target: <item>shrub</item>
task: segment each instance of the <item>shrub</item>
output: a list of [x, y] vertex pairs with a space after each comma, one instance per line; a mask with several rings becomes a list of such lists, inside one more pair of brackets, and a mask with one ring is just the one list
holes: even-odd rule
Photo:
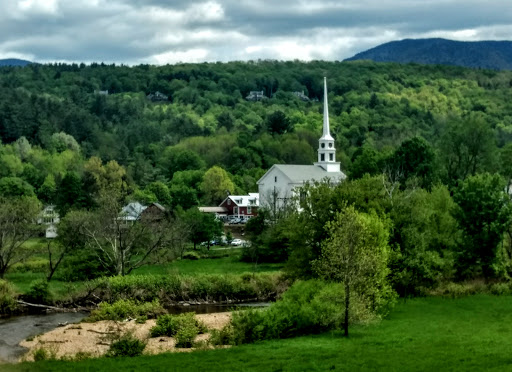
[[12, 286], [5, 280], [0, 279], [0, 315], [4, 315], [13, 313], [17, 308], [16, 295]]
[[215, 329], [211, 330], [209, 342], [213, 345], [231, 345], [235, 343], [234, 327], [230, 324], [229, 324], [219, 330]]
[[49, 360], [56, 360], [56, 351], [52, 349], [48, 349], [43, 347], [38, 347], [40, 348], [35, 349], [33, 353], [34, 360], [35, 362]]
[[[171, 275], [167, 276], [137, 275], [118, 277], [101, 278], [89, 283], [88, 288], [81, 293], [88, 295], [93, 295], [109, 302], [125, 299], [137, 300], [142, 302], [151, 301], [156, 298], [163, 302], [171, 303], [186, 300], [222, 301], [231, 300], [240, 301], [252, 299], [268, 300], [276, 297], [287, 288], [288, 284], [279, 273], [259, 273], [252, 275], [209, 275], [205, 274], [192, 276], [181, 276]], [[74, 302], [81, 301], [77, 298]]]
[[489, 291], [494, 295], [508, 295], [512, 293], [510, 284], [506, 283], [496, 283], [491, 285], [490, 284]]
[[159, 316], [154, 327], [151, 328], [151, 337], [155, 337], [164, 336], [172, 337], [178, 334], [181, 329], [189, 328], [190, 329], [196, 329], [195, 334], [204, 333], [208, 331], [204, 323], [200, 321], [195, 317], [195, 313], [191, 312], [177, 315], [166, 314], [166, 315]]
[[198, 335], [198, 331], [196, 327], [190, 325], [179, 329], [175, 336], [176, 340], [176, 347], [181, 348], [190, 348], [194, 345], [194, 341], [197, 335]]
[[10, 268], [10, 272], [15, 273], [23, 273], [27, 272], [40, 273], [45, 273], [48, 268], [49, 264], [48, 260], [44, 259], [37, 259], [29, 261], [22, 263], [16, 263]]
[[146, 343], [136, 338], [131, 334], [127, 333], [111, 344], [109, 349], [106, 354], [106, 357], [131, 357], [138, 356], [142, 355], [146, 345]]
[[52, 304], [52, 296], [50, 292], [48, 287], [48, 283], [46, 279], [39, 279], [34, 281], [30, 285], [28, 292], [25, 294], [24, 298], [29, 302], [40, 304]]
[[[294, 337], [302, 335], [322, 332], [332, 329], [336, 329], [341, 326], [344, 312], [343, 287], [340, 283], [328, 283], [318, 280], [309, 281], [298, 281], [275, 303], [266, 309], [259, 309], [235, 312], [229, 325], [220, 331], [213, 332], [212, 343], [217, 344], [241, 344], [270, 339]], [[361, 300], [354, 298], [351, 302], [351, 322], [364, 322], [374, 319], [379, 318], [379, 314], [373, 309], [368, 309]]]
[[201, 258], [197, 252], [190, 251], [185, 253], [184, 253], [182, 257], [184, 259], [193, 260], [197, 260]]
[[151, 302], [145, 302], [141, 303], [133, 300], [119, 300], [111, 304], [104, 302], [100, 303], [98, 309], [92, 311], [90, 315], [86, 320], [91, 322], [103, 320], [115, 320], [120, 321], [129, 318], [142, 318], [140, 317], [154, 318], [161, 314], [165, 314], [165, 309], [160, 304], [158, 300], [155, 300]]

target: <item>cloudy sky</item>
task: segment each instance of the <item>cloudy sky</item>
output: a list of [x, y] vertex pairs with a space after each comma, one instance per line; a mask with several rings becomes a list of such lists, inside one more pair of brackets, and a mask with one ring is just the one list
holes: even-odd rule
[[292, 60], [310, 60], [314, 59], [341, 60], [385, 42], [407, 38], [440, 37], [459, 40], [512, 40], [512, 0], [166, 0], [0, 0], [0, 58], [20, 58], [41, 62], [99, 62], [133, 64], [143, 63], [160, 64], [183, 62], [221, 61], [263, 59]]

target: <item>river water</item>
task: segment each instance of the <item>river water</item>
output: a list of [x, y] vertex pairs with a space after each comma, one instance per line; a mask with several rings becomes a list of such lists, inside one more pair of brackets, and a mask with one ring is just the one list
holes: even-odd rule
[[[89, 314], [81, 312], [76, 313], [66, 312], [68, 313], [59, 313], [32, 315], [25, 315], [0, 319], [0, 362], [16, 362], [27, 350], [19, 345], [20, 342], [30, 337], [53, 330], [61, 324], [68, 323], [75, 323], [79, 322]], [[259, 303], [225, 304], [209, 304], [191, 305], [187, 306], [181, 305], [171, 307], [167, 309], [171, 314], [177, 314], [187, 312], [194, 312], [198, 314], [215, 313], [229, 311], [235, 308], [258, 307], [264, 307], [269, 306], [269, 303], [257, 302]]]
[[12, 317], [4, 319], [0, 319], [0, 361], [16, 362], [20, 356], [26, 352], [26, 349], [20, 346], [19, 343], [26, 338], [35, 336], [39, 334], [47, 332], [56, 328], [63, 323], [72, 323], [81, 321], [88, 313], [52, 313], [54, 314], [31, 315], [27, 315]]

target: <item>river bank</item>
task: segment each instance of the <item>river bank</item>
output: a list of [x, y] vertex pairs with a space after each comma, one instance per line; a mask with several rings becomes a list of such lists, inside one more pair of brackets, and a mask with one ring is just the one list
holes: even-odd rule
[[[175, 340], [171, 337], [160, 337], [150, 338], [150, 330], [156, 323], [155, 319], [151, 319], [142, 324], [137, 323], [133, 320], [123, 322], [107, 321], [102, 321], [91, 323], [84, 322], [60, 327], [35, 337], [30, 340], [23, 340], [19, 345], [29, 351], [20, 360], [34, 361], [34, 352], [42, 347], [57, 358], [74, 358], [79, 354], [94, 357], [102, 356], [108, 350], [112, 336], [116, 334], [129, 332], [141, 340], [148, 340], [144, 353], [151, 354], [174, 351], [189, 351], [193, 349], [181, 349], [175, 348]], [[205, 323], [208, 329], [220, 329], [230, 322], [232, 312], [222, 312], [224, 313], [196, 314], [197, 318]], [[196, 341], [206, 341], [210, 334], [198, 335]]]

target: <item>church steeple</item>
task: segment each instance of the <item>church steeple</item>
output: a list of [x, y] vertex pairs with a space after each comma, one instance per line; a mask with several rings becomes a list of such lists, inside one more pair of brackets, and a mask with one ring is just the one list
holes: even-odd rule
[[321, 138], [319, 139], [318, 158], [318, 162], [313, 164], [321, 167], [328, 172], [340, 172], [340, 163], [336, 161], [336, 153], [334, 140], [330, 133], [329, 123], [328, 104], [328, 99], [326, 77], [324, 77], [324, 101], [323, 132]]

